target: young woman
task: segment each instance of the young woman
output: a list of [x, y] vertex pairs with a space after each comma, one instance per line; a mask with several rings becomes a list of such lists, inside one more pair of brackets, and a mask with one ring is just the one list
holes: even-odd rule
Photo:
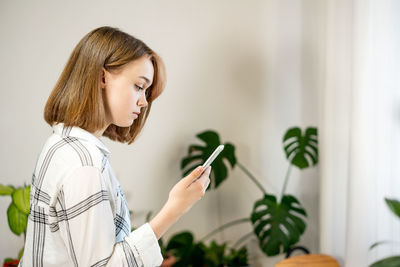
[[159, 213], [150, 221], [132, 232], [128, 207], [122, 190], [109, 163], [110, 151], [98, 137], [104, 136], [119, 142], [131, 144], [139, 134], [149, 114], [152, 103], [162, 92], [165, 84], [165, 70], [161, 58], [144, 43], [130, 35], [112, 27], [100, 27], [88, 33], [75, 47], [45, 106], [44, 117], [46, 121], [53, 129], [53, 134], [47, 139], [39, 156], [32, 179], [30, 200], [31, 205], [24, 253], [19, 266], [146, 266], [160, 266], [163, 260], [157, 240], [165, 233], [167, 229], [203, 197], [209, 184], [210, 166], [195, 183], [191, 184], [202, 172], [201, 166], [177, 183], [171, 190], [167, 201]]

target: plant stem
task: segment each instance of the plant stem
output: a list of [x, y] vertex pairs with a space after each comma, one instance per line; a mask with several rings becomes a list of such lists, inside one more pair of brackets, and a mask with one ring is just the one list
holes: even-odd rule
[[243, 165], [238, 162], [236, 163], [241, 170], [242, 168], [242, 171], [246, 173], [246, 174], [256, 185], [263, 193], [265, 195], [267, 194], [266, 190], [264, 188], [258, 180], [246, 169]]
[[241, 243], [248, 238], [252, 236], [253, 236], [253, 231], [250, 232], [243, 236], [234, 244], [232, 248], [235, 248]]
[[292, 165], [290, 163], [286, 174], [286, 175], [283, 187], [282, 189], [281, 198], [282, 199], [284, 194], [286, 190], [288, 179], [289, 178]]
[[248, 222], [250, 221], [250, 218], [243, 218], [225, 224], [219, 227], [208, 234], [199, 241], [204, 241], [206, 239], [210, 237], [216, 233], [224, 229], [237, 224]]

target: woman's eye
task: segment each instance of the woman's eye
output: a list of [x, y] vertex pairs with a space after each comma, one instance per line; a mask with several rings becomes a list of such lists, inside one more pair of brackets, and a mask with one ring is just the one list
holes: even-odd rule
[[143, 87], [141, 87], [135, 84], [136, 88], [139, 90], [143, 90]]

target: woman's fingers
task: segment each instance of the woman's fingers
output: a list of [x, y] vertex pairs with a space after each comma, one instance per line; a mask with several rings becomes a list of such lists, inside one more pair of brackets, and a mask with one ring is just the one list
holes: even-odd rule
[[199, 177], [203, 170], [202, 166], [200, 166], [195, 169], [188, 175], [184, 178], [186, 187], [190, 186], [192, 183], [193, 182]]
[[207, 189], [210, 183], [210, 179], [208, 177], [206, 184], [203, 188], [203, 191], [204, 193]]
[[[210, 166], [205, 170], [201, 176], [200, 175], [202, 172], [203, 171], [202, 166], [200, 166], [197, 168], [185, 178], [185, 183], [186, 187], [190, 187], [195, 183], [197, 183], [201, 185], [202, 189], [207, 188], [207, 187], [209, 183], [209, 177], [211, 170], [211, 166]], [[203, 192], [206, 190], [202, 190]]]
[[205, 171], [201, 177], [200, 176], [199, 181], [202, 185], [203, 187], [203, 191], [204, 193], [207, 188], [210, 182], [210, 178], [209, 178], [211, 170], [211, 166], [209, 166]]
[[211, 171], [211, 167], [209, 167], [203, 172], [202, 166], [199, 166], [175, 185], [171, 190], [169, 194], [168, 202], [170, 207], [173, 207], [174, 212], [180, 216], [185, 213], [191, 208], [193, 204], [200, 200], [205, 194], [205, 192], [210, 182], [209, 176]]

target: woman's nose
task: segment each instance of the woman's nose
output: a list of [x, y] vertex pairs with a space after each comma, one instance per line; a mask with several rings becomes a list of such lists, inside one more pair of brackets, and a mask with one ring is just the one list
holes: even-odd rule
[[139, 106], [141, 106], [146, 107], [148, 104], [148, 102], [147, 102], [145, 94], [141, 94], [143, 95], [139, 98]]

